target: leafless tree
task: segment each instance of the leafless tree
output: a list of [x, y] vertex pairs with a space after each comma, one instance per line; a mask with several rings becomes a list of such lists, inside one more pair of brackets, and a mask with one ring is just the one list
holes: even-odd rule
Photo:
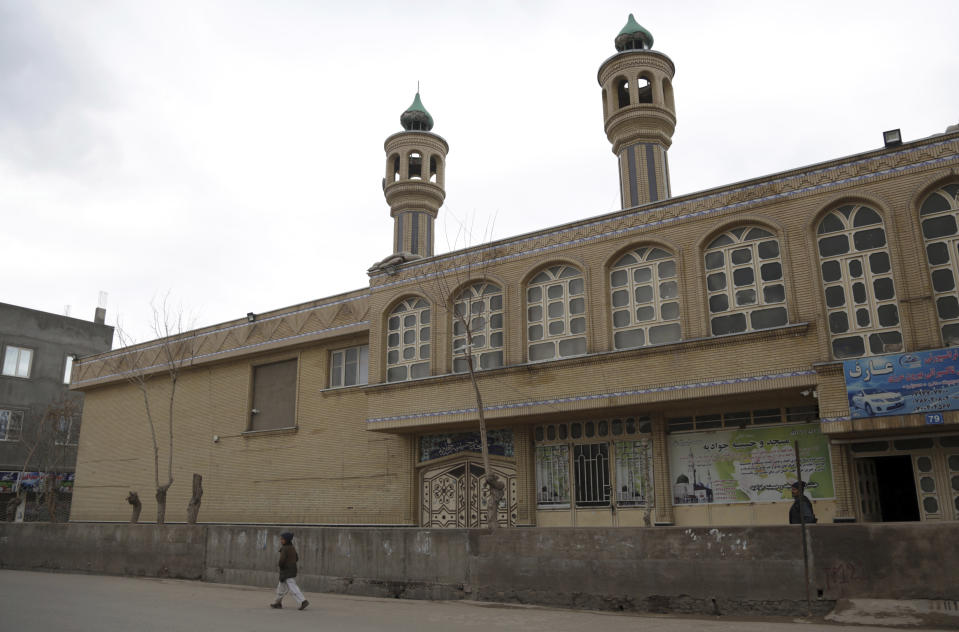
[[190, 524], [196, 524], [201, 503], [202, 493], [203, 495], [202, 482], [202, 476], [197, 473], [193, 473], [193, 480], [192, 495], [188, 505], [187, 516], [187, 522]]
[[[156, 338], [153, 342], [137, 345], [119, 323], [116, 328], [117, 337], [125, 351], [123, 368], [128, 381], [138, 389], [142, 396], [146, 420], [148, 425], [153, 448], [155, 495], [157, 503], [157, 525], [164, 525], [167, 493], [173, 482], [175, 407], [178, 381], [182, 371], [192, 366], [196, 353], [196, 339], [194, 334], [185, 332], [183, 310], [171, 308], [168, 294], [159, 304], [155, 301], [151, 303], [152, 313], [151, 329]], [[166, 475], [161, 478], [158, 427], [165, 431], [167, 442], [167, 452]]]
[[[441, 267], [434, 262], [429, 267], [428, 279], [420, 283], [420, 289], [434, 305], [445, 305], [452, 315], [454, 326], [461, 332], [465, 332], [466, 345], [455, 352], [462, 354], [471, 383], [476, 406], [484, 473], [483, 480], [489, 493], [486, 514], [488, 528], [492, 531], [499, 527], [497, 515], [500, 502], [505, 493], [506, 482], [500, 479], [490, 467], [487, 426], [482, 394], [477, 379], [476, 357], [474, 350], [473, 304], [477, 299], [466, 284], [490, 282], [488, 275], [489, 266], [496, 253], [489, 246], [492, 224], [485, 233], [480, 246], [465, 249], [454, 257], [451, 267]], [[472, 242], [472, 229], [462, 224], [450, 245], [450, 250], [456, 250], [458, 246]]]
[[142, 509], [142, 505], [137, 492], [131, 490], [128, 495], [126, 500], [132, 507], [132, 512], [130, 522], [132, 524], [138, 524], [140, 514]]
[[51, 521], [56, 522], [59, 516], [57, 511], [58, 495], [65, 474], [62, 470], [70, 460], [79, 430], [80, 411], [81, 407], [78, 398], [65, 394], [58, 397], [47, 405], [42, 416], [29, 432], [24, 434], [21, 440], [25, 453], [20, 475], [21, 485], [18, 486], [17, 495], [20, 502], [25, 502], [28, 489], [22, 485], [26, 471], [38, 471], [39, 477], [33, 490], [37, 507], [45, 507]]

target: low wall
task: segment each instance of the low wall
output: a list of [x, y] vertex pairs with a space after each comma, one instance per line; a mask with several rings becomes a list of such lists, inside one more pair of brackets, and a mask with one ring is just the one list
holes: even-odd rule
[[0, 567], [27, 570], [52, 570], [117, 575], [201, 579], [204, 573], [207, 541], [207, 528], [202, 526], [170, 525], [158, 527], [150, 524], [90, 524], [8, 523], [0, 523]]
[[[297, 528], [295, 540], [300, 556], [298, 583], [307, 591], [425, 599], [472, 599], [612, 610], [714, 614], [805, 614], [805, 585], [800, 528], [792, 526], [702, 528], [558, 528], [502, 529], [492, 534], [477, 530], [430, 530], [410, 528]], [[95, 524], [0, 524], [0, 568], [54, 570], [199, 579], [215, 582], [264, 586], [276, 584], [280, 527]], [[811, 596], [815, 613], [826, 614], [839, 599], [898, 599], [959, 600], [959, 523], [924, 524], [822, 524], [808, 527]]]
[[[296, 528], [294, 542], [299, 555], [297, 584], [309, 591], [423, 599], [461, 599], [467, 596], [465, 589], [469, 575], [470, 554], [477, 534], [466, 530], [437, 530], [390, 528]], [[276, 584], [280, 529], [269, 527], [241, 527], [219, 526], [210, 528], [207, 551], [205, 579], [214, 582], [267, 586]]]

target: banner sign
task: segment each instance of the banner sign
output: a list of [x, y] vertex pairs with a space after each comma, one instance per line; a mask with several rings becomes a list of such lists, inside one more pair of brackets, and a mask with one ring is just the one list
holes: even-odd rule
[[828, 439], [822, 432], [819, 424], [791, 424], [773, 427], [722, 430], [711, 432], [669, 434], [669, 461], [674, 504], [761, 502], [792, 501], [790, 485], [797, 480], [794, 441], [799, 440], [802, 477], [807, 484], [806, 495], [813, 499], [830, 499], [835, 497]]
[[[420, 446], [421, 450], [420, 461], [423, 462], [465, 451], [481, 453], [480, 432], [463, 432], [423, 436], [420, 440]], [[512, 430], [491, 430], [487, 432], [487, 441], [489, 454], [507, 457], [514, 457]]]
[[14, 492], [20, 473], [19, 471], [0, 471], [0, 493], [10, 493]]
[[28, 491], [37, 491], [41, 481], [41, 472], [22, 472], [20, 482], [21, 489]]
[[932, 412], [959, 409], [959, 348], [952, 348], [872, 357], [844, 361], [844, 375], [851, 416], [857, 418]]
[[68, 473], [58, 474], [57, 479], [59, 484], [58, 491], [62, 493], [72, 493], [75, 480], [75, 473]]

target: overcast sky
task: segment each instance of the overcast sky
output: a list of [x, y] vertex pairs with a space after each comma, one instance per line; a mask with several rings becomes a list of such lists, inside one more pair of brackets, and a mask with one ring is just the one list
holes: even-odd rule
[[617, 164], [604, 133], [597, 67], [615, 51], [613, 41], [631, 11], [676, 65], [674, 85], [678, 121], [669, 158], [674, 196], [878, 148], [883, 130], [901, 128], [905, 141], [930, 136], [959, 121], [959, 1], [685, 2], [676, 1], [356, 2], [207, 0], [44, 2], [0, 0], [0, 301], [91, 320], [101, 290], [108, 292], [108, 323], [119, 321], [138, 340], [149, 339], [149, 302], [168, 293], [200, 327], [364, 287], [367, 267], [392, 252], [392, 223], [380, 184], [385, 169], [384, 140], [395, 131], [420, 82], [422, 101], [435, 120], [434, 132], [448, 140], [447, 197], [437, 224], [436, 251], [447, 251], [461, 221], [481, 235], [491, 222], [495, 240], [619, 209]]

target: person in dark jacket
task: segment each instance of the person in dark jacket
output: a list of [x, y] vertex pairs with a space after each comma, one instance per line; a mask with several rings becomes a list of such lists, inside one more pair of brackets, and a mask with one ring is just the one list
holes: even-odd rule
[[299, 605], [298, 610], [304, 610], [309, 604], [296, 583], [298, 554], [292, 543], [293, 537], [292, 532], [285, 532], [280, 535], [281, 541], [280, 555], [278, 564], [279, 568], [279, 580], [276, 592], [276, 600], [270, 604], [271, 608], [282, 608], [282, 599], [289, 591]]
[[794, 501], [789, 511], [789, 524], [801, 524], [801, 521], [807, 524], [813, 524], [817, 522], [810, 499], [803, 493], [806, 484], [798, 481], [792, 484], [791, 491]]

